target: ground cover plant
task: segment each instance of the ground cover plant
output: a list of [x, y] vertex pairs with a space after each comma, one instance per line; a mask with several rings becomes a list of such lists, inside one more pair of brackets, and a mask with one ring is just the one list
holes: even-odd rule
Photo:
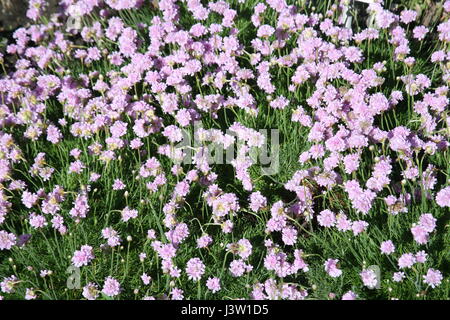
[[450, 2], [374, 1], [370, 4], [347, 1], [224, 0], [214, 1], [186, 0], [61, 0], [59, 12], [45, 16], [46, 1], [30, 0], [27, 15], [33, 23], [15, 30], [0, 54], [0, 299], [449, 299], [450, 122], [449, 105], [450, 60]]

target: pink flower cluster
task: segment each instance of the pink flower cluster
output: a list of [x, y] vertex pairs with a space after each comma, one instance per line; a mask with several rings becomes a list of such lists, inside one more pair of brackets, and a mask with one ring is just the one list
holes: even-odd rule
[[[436, 27], [421, 24], [420, 13], [414, 10], [389, 11], [381, 0], [369, 3], [367, 28], [348, 28], [345, 22], [345, 1], [336, 1], [320, 14], [298, 2], [279, 0], [258, 1], [243, 17], [245, 1], [99, 0], [60, 1], [61, 10], [46, 21], [40, 21], [48, 5], [44, 0], [30, 0], [27, 15], [35, 24], [15, 30], [0, 59], [0, 117], [0, 251], [13, 256], [24, 246], [34, 247], [34, 239], [50, 234], [60, 256], [59, 243], [70, 246], [70, 264], [88, 271], [80, 295], [89, 300], [142, 293], [131, 285], [144, 283], [143, 299], [165, 298], [176, 299], [190, 298], [192, 281], [216, 296], [228, 293], [228, 281], [240, 282], [255, 276], [263, 277], [246, 288], [252, 299], [304, 299], [315, 292], [309, 288], [317, 274], [329, 274], [325, 281], [347, 285], [347, 279], [361, 279], [353, 286], [337, 291], [343, 300], [355, 300], [383, 283], [365, 261], [390, 265], [384, 271], [399, 285], [411, 277], [434, 289], [445, 279], [435, 247], [425, 245], [443, 237], [438, 231], [450, 206], [448, 159], [450, 143], [449, 89], [450, 77], [450, 0], [443, 4], [444, 12]], [[267, 150], [268, 138], [258, 130], [275, 126], [282, 132], [282, 171], [268, 178], [252, 155]], [[237, 151], [229, 166], [213, 163], [210, 156], [222, 148]], [[10, 295], [21, 282], [15, 275], [2, 280], [1, 291]], [[95, 280], [97, 262], [112, 264], [111, 272]], [[329, 251], [335, 241], [349, 247], [355, 261], [346, 258], [347, 249]], [[434, 37], [440, 40], [435, 47], [429, 47], [430, 61], [419, 55]], [[25, 299], [36, 299], [38, 288], [24, 288]], [[192, 128], [195, 146], [182, 144]], [[135, 14], [145, 12], [149, 16], [136, 24]], [[377, 45], [385, 62], [369, 51]], [[260, 230], [265, 240], [250, 235], [252, 230]], [[32, 234], [32, 240], [21, 238], [22, 230]], [[136, 273], [129, 270], [137, 265], [143, 269]], [[330, 291], [329, 299], [338, 295]]]

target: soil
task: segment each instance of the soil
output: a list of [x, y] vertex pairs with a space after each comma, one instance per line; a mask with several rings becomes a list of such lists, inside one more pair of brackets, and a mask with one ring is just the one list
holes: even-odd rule
[[[26, 12], [28, 8], [29, 0], [0, 0], [0, 32], [5, 31], [9, 31], [13, 30], [30, 22], [30, 20], [26, 16]], [[46, 0], [49, 4], [49, 8], [55, 8], [59, 0]]]

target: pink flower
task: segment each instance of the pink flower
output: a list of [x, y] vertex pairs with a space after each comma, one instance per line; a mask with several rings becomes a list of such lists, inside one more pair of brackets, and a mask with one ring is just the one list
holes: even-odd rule
[[446, 12], [450, 12], [450, 1], [448, 0], [446, 2], [445, 0], [444, 6], [443, 4], [444, 9]]
[[391, 240], [387, 240], [387, 241], [382, 242], [380, 246], [381, 253], [388, 255], [393, 253], [395, 251], [395, 247], [392, 241]]
[[352, 225], [351, 221], [349, 220], [345, 214], [338, 214], [336, 221], [336, 228], [340, 231], [347, 231], [351, 229]]
[[284, 227], [282, 231], [282, 241], [287, 245], [293, 245], [296, 243], [297, 239], [297, 230], [293, 227]]
[[450, 186], [447, 187], [442, 189], [437, 193], [436, 198], [436, 203], [441, 207], [450, 207]]
[[376, 194], [369, 190], [363, 190], [360, 186], [358, 181], [354, 180], [350, 180], [344, 183], [345, 190], [348, 194], [349, 198], [351, 201], [354, 208], [358, 211], [364, 214], [367, 214], [371, 208], [372, 202], [375, 198]]
[[362, 280], [364, 285], [371, 289], [375, 288], [378, 284], [378, 279], [376, 273], [371, 269], [364, 269], [360, 274]]
[[141, 280], [143, 281], [144, 285], [148, 285], [150, 283], [151, 279], [152, 278], [145, 273], [144, 272], [141, 276]]
[[1, 231], [0, 232], [0, 250], [8, 250], [12, 248], [12, 246], [14, 246], [16, 242], [16, 237], [13, 233], [9, 233], [3, 230]]
[[188, 278], [191, 280], [197, 281], [200, 280], [205, 271], [205, 266], [202, 261], [198, 258], [192, 258], [187, 262], [186, 271]]
[[37, 295], [33, 289], [27, 288], [26, 289], [25, 300], [33, 300], [37, 298]]
[[127, 123], [120, 121], [115, 121], [113, 125], [110, 127], [110, 131], [112, 135], [112, 137], [118, 138], [121, 137], [126, 134], [127, 130]]
[[399, 258], [398, 263], [399, 267], [402, 269], [406, 268], [410, 268], [416, 263], [416, 259], [414, 255], [411, 253], [405, 253]]
[[114, 191], [115, 190], [121, 190], [125, 189], [126, 185], [123, 183], [121, 179], [115, 179], [112, 187]]
[[47, 140], [53, 143], [54, 144], [56, 144], [61, 141], [62, 137], [62, 135], [60, 131], [57, 127], [53, 125], [49, 125], [47, 128]]
[[87, 53], [87, 55], [85, 61], [88, 63], [93, 61], [97, 61], [101, 59], [101, 54], [99, 49], [95, 47], [90, 47], [92, 48], [88, 48]]
[[336, 219], [335, 214], [331, 211], [327, 209], [326, 209], [322, 211], [321, 211], [317, 218], [319, 225], [326, 227], [331, 227], [335, 225]]
[[432, 215], [427, 213], [428, 214], [422, 214], [419, 219], [419, 223], [418, 225], [414, 225], [411, 229], [411, 233], [412, 233], [415, 241], [420, 244], [426, 244], [428, 241], [429, 237], [429, 233], [433, 232], [436, 226], [436, 221], [437, 221]]
[[405, 277], [405, 276], [404, 272], [397, 272], [393, 274], [393, 281], [396, 282], [401, 282]]
[[95, 182], [102, 176], [99, 174], [94, 172], [93, 171], [90, 175], [89, 181], [91, 182]]
[[168, 138], [168, 140], [172, 143], [178, 142], [182, 140], [183, 139], [183, 135], [181, 129], [174, 125], [170, 125], [165, 128], [163, 132], [163, 135]]
[[156, 231], [153, 229], [149, 229], [147, 232], [147, 236], [146, 238], [150, 240], [154, 240], [156, 237]]
[[105, 282], [102, 291], [104, 294], [110, 297], [112, 297], [117, 296], [120, 292], [121, 291], [120, 284], [118, 281], [110, 276], [108, 276], [105, 280]]
[[22, 202], [25, 206], [26, 207], [30, 209], [31, 208], [37, 203], [39, 197], [37, 196], [39, 195], [26, 191], [24, 191], [22, 195]]
[[47, 225], [46, 218], [42, 215], [37, 215], [36, 213], [32, 212], [29, 217], [29, 221], [30, 225], [31, 226], [36, 229], [42, 228], [43, 227]]
[[36, 22], [45, 10], [48, 5], [47, 1], [43, 0], [30, 0], [28, 9], [26, 13], [26, 16]]
[[427, 253], [423, 250], [420, 251], [415, 254], [416, 262], [419, 263], [425, 263], [427, 259]]
[[140, 138], [136, 138], [130, 141], [130, 147], [133, 149], [137, 149], [143, 146], [143, 143]]
[[184, 109], [182, 109], [178, 111], [175, 117], [177, 121], [180, 125], [184, 127], [188, 125], [191, 122], [192, 118], [191, 114], [188, 110]]
[[176, 226], [169, 231], [165, 233], [167, 239], [171, 241], [176, 247], [180, 244], [188, 237], [189, 233], [189, 229], [186, 223], [178, 223]]
[[237, 259], [239, 260], [233, 260], [230, 264], [229, 270], [234, 277], [238, 277], [242, 276], [245, 272], [247, 272], [251, 271], [252, 267], [252, 266], [246, 264], [242, 259]]
[[250, 196], [250, 207], [252, 211], [257, 212], [262, 208], [266, 206], [267, 206], [267, 200], [258, 190], [257, 192], [253, 192]]
[[208, 235], [203, 235], [203, 236], [197, 239], [197, 248], [205, 248], [209, 246], [212, 242], [212, 238]]
[[413, 10], [403, 10], [400, 15], [400, 19], [402, 23], [408, 24], [412, 22], [416, 19], [417, 15], [417, 12]]
[[15, 290], [15, 285], [19, 283], [18, 279], [19, 280], [15, 275], [13, 275], [9, 277], [4, 277], [2, 282], [0, 282], [0, 288], [3, 293], [13, 293]]
[[289, 104], [289, 100], [283, 96], [279, 96], [279, 97], [270, 102], [270, 106], [275, 109], [284, 109]]
[[359, 165], [359, 161], [360, 157], [359, 154], [352, 154], [345, 156], [343, 162], [344, 162], [345, 172], [348, 174], [350, 174], [358, 169]]
[[135, 30], [131, 28], [128, 27], [123, 30], [121, 35], [119, 38], [119, 45], [120, 53], [121, 53], [126, 57], [130, 57], [135, 53], [137, 49], [136, 40], [137, 34]]
[[271, 36], [275, 31], [275, 29], [269, 25], [262, 25], [258, 28], [257, 35], [260, 38], [267, 38]]
[[83, 297], [87, 299], [88, 300], [95, 300], [99, 296], [99, 292], [98, 287], [96, 284], [92, 283], [88, 283], [87, 285], [83, 287], [83, 289], [82, 293]]
[[395, 22], [396, 18], [396, 16], [392, 13], [390, 11], [381, 9], [376, 15], [375, 18], [377, 24], [380, 28], [385, 29], [389, 28], [391, 24]]
[[107, 239], [107, 242], [110, 247], [115, 247], [119, 245], [121, 241], [120, 236], [119, 238], [118, 232], [113, 229], [109, 227], [102, 230], [102, 234], [103, 238]]
[[352, 229], [353, 233], [355, 236], [366, 230], [369, 225], [366, 221], [360, 220], [356, 221], [355, 220], [352, 224]]
[[252, 251], [252, 246], [249, 240], [244, 238], [242, 239], [240, 239], [237, 243], [237, 252], [240, 257], [245, 260], [246, 259], [251, 255]]
[[184, 293], [182, 289], [177, 288], [173, 288], [171, 292], [172, 300], [183, 300], [184, 298], [183, 293]]
[[428, 242], [429, 234], [421, 225], [416, 225], [411, 228], [411, 232], [413, 235], [415, 241], [420, 244], [425, 244]]
[[342, 270], [338, 269], [337, 264], [340, 261], [337, 259], [333, 259], [329, 258], [324, 264], [325, 270], [331, 277], [335, 278], [339, 277], [342, 273]]
[[423, 40], [428, 32], [430, 30], [426, 27], [421, 25], [422, 26], [418, 26], [413, 29], [413, 37], [418, 40]]
[[419, 223], [426, 231], [430, 233], [433, 232], [436, 226], [436, 223], [437, 219], [432, 216], [432, 215], [428, 213], [426, 214], [422, 214], [419, 219]]
[[75, 252], [72, 258], [72, 262], [74, 266], [79, 267], [88, 265], [91, 260], [95, 258], [92, 247], [88, 245], [83, 245], [80, 250], [75, 251]]
[[125, 207], [121, 212], [122, 219], [125, 223], [126, 222], [130, 219], [134, 219], [137, 218], [138, 214], [138, 211], [135, 209], [130, 209], [129, 207]]
[[79, 160], [75, 160], [77, 161], [72, 162], [69, 167], [69, 173], [73, 173], [80, 174], [82, 170], [86, 168], [84, 164]]
[[347, 292], [342, 296], [342, 300], [356, 300], [357, 298], [357, 294], [352, 291], [349, 291]]
[[69, 214], [75, 219], [86, 218], [87, 215], [89, 211], [88, 199], [86, 193], [82, 193], [78, 194], [73, 204], [74, 207], [70, 210]]
[[438, 270], [431, 268], [429, 268], [426, 275], [423, 276], [424, 280], [424, 284], [425, 283], [429, 285], [433, 288], [434, 288], [440, 285], [443, 279], [443, 277], [442, 273]]
[[216, 277], [209, 277], [206, 283], [207, 288], [213, 292], [214, 293], [220, 290], [221, 288], [220, 283], [220, 279]]

